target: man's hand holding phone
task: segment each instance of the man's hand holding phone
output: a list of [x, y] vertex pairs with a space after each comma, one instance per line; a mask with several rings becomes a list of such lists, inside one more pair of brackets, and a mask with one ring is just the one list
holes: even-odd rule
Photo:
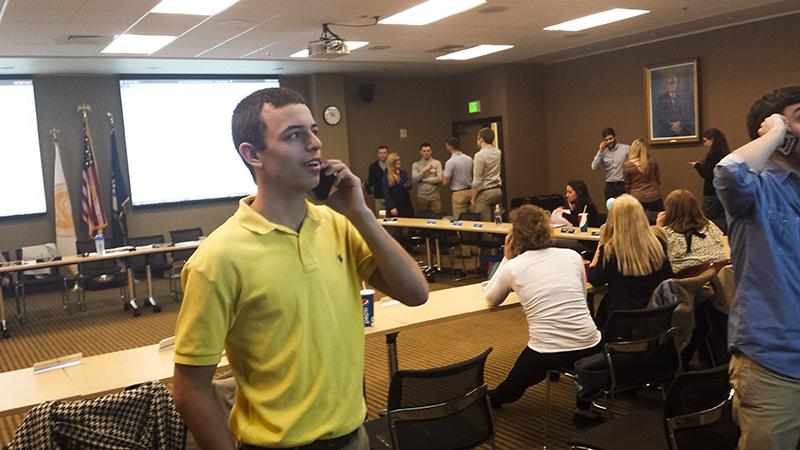
[[[323, 161], [321, 166], [320, 181], [321, 185], [327, 176], [331, 185], [328, 189], [328, 195], [325, 204], [349, 218], [353, 217], [354, 215], [365, 211], [369, 212], [366, 206], [360, 180], [341, 160], [331, 160]], [[331, 187], [336, 187], [336, 191], [330, 194]], [[318, 186], [321, 192], [325, 190], [323, 186]], [[320, 198], [316, 193], [314, 195]], [[317, 190], [316, 187], [312, 192]]]

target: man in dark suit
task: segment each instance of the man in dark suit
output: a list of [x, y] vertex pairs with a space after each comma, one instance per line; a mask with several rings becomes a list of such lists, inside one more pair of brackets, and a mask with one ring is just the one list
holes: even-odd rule
[[654, 108], [654, 137], [689, 136], [694, 135], [694, 129], [693, 110], [692, 103], [689, 98], [678, 91], [678, 77], [674, 74], [668, 75], [665, 83], [667, 90], [657, 98]]
[[378, 211], [386, 209], [385, 205], [384, 194], [382, 186], [382, 181], [386, 171], [386, 167], [385, 162], [389, 152], [387, 145], [380, 145], [377, 149], [377, 160], [369, 166], [367, 181], [365, 182], [364, 186], [368, 194], [372, 195], [374, 199], [374, 210], [377, 215]]

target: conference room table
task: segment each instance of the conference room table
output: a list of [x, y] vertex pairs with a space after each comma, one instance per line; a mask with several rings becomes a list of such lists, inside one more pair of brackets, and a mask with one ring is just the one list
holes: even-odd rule
[[[9, 273], [60, 266], [67, 266], [109, 260], [123, 260], [136, 256], [146, 256], [162, 253], [195, 249], [200, 245], [200, 241], [191, 241], [175, 243], [153, 244], [137, 247], [129, 246], [107, 249], [103, 255], [95, 253], [87, 253], [82, 255], [66, 256], [56, 259], [24, 261], [10, 261], [0, 265], [0, 274]], [[127, 264], [126, 269], [128, 280], [127, 284], [129, 303], [136, 314], [140, 309], [135, 297], [133, 283], [133, 272]], [[146, 272], [147, 297], [145, 301], [151, 306], [156, 307], [157, 303], [153, 295], [152, 277], [149, 259], [147, 257]], [[0, 288], [0, 329], [3, 339], [9, 335], [3, 294]]]
[[[7, 386], [0, 395], [0, 413], [5, 415], [23, 412], [42, 401], [88, 399], [151, 380], [170, 380], [173, 375], [173, 345], [154, 344], [137, 348], [82, 358], [78, 364], [64, 367], [56, 367], [48, 371], [37, 373], [31, 368], [0, 373], [0, 386]], [[413, 308], [387, 298], [375, 304], [374, 326], [364, 329], [365, 335], [384, 335], [387, 343], [389, 376], [397, 369], [396, 339], [399, 333], [418, 327], [481, 314], [491, 314], [506, 309], [520, 306], [516, 294], [512, 292], [503, 304], [497, 307], [487, 306], [483, 296], [481, 283], [430, 292], [427, 303]], [[228, 367], [228, 360], [224, 355], [218, 367]]]
[[[441, 231], [482, 233], [506, 235], [511, 232], [512, 224], [504, 222], [499, 224], [492, 222], [468, 221], [456, 221], [445, 219], [407, 218], [387, 218], [385, 219], [377, 219], [382, 226], [392, 228], [409, 228]], [[553, 226], [552, 231], [552, 238], [599, 242], [599, 228], [589, 228], [583, 233], [578, 227], [564, 226]], [[441, 268], [441, 253], [439, 240], [434, 237], [436, 263], [435, 267]], [[430, 237], [425, 237], [426, 254], [428, 267], [432, 267]]]

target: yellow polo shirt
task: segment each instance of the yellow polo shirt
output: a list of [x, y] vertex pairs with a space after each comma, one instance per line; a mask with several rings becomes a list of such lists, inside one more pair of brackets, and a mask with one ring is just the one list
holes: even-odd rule
[[346, 218], [327, 207], [307, 203], [307, 213], [299, 232], [270, 222], [250, 207], [254, 197], [241, 199], [238, 211], [206, 239], [182, 269], [182, 280], [185, 294], [176, 325], [175, 363], [187, 365], [217, 365], [224, 347], [237, 381], [237, 396], [227, 424], [239, 441], [258, 446], [291, 447], [347, 434], [362, 424], [366, 411], [363, 396], [364, 341], [359, 281], [368, 279], [375, 268], [372, 254], [360, 235]]

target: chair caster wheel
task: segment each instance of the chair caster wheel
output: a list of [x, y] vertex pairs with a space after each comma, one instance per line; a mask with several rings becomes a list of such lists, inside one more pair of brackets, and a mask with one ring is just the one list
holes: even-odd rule
[[3, 331], [2, 329], [2, 338], [5, 338], [3, 339], [10, 337], [10, 335], [8, 329], [4, 329]]
[[88, 309], [87, 308], [86, 305], [82, 304], [80, 305], [79, 306], [79, 311], [84, 312]]
[[426, 276], [426, 281], [430, 283], [432, 283], [436, 281], [436, 279], [435, 275], [431, 274]]
[[139, 317], [141, 314], [140, 310], [138, 308], [133, 311], [133, 316], [135, 317]]
[[126, 312], [130, 311], [131, 307], [129, 303], [125, 302], [123, 305], [123, 311]]
[[160, 305], [157, 305], [153, 306], [153, 312], [155, 313], [159, 313], [163, 310], [162, 309]]

